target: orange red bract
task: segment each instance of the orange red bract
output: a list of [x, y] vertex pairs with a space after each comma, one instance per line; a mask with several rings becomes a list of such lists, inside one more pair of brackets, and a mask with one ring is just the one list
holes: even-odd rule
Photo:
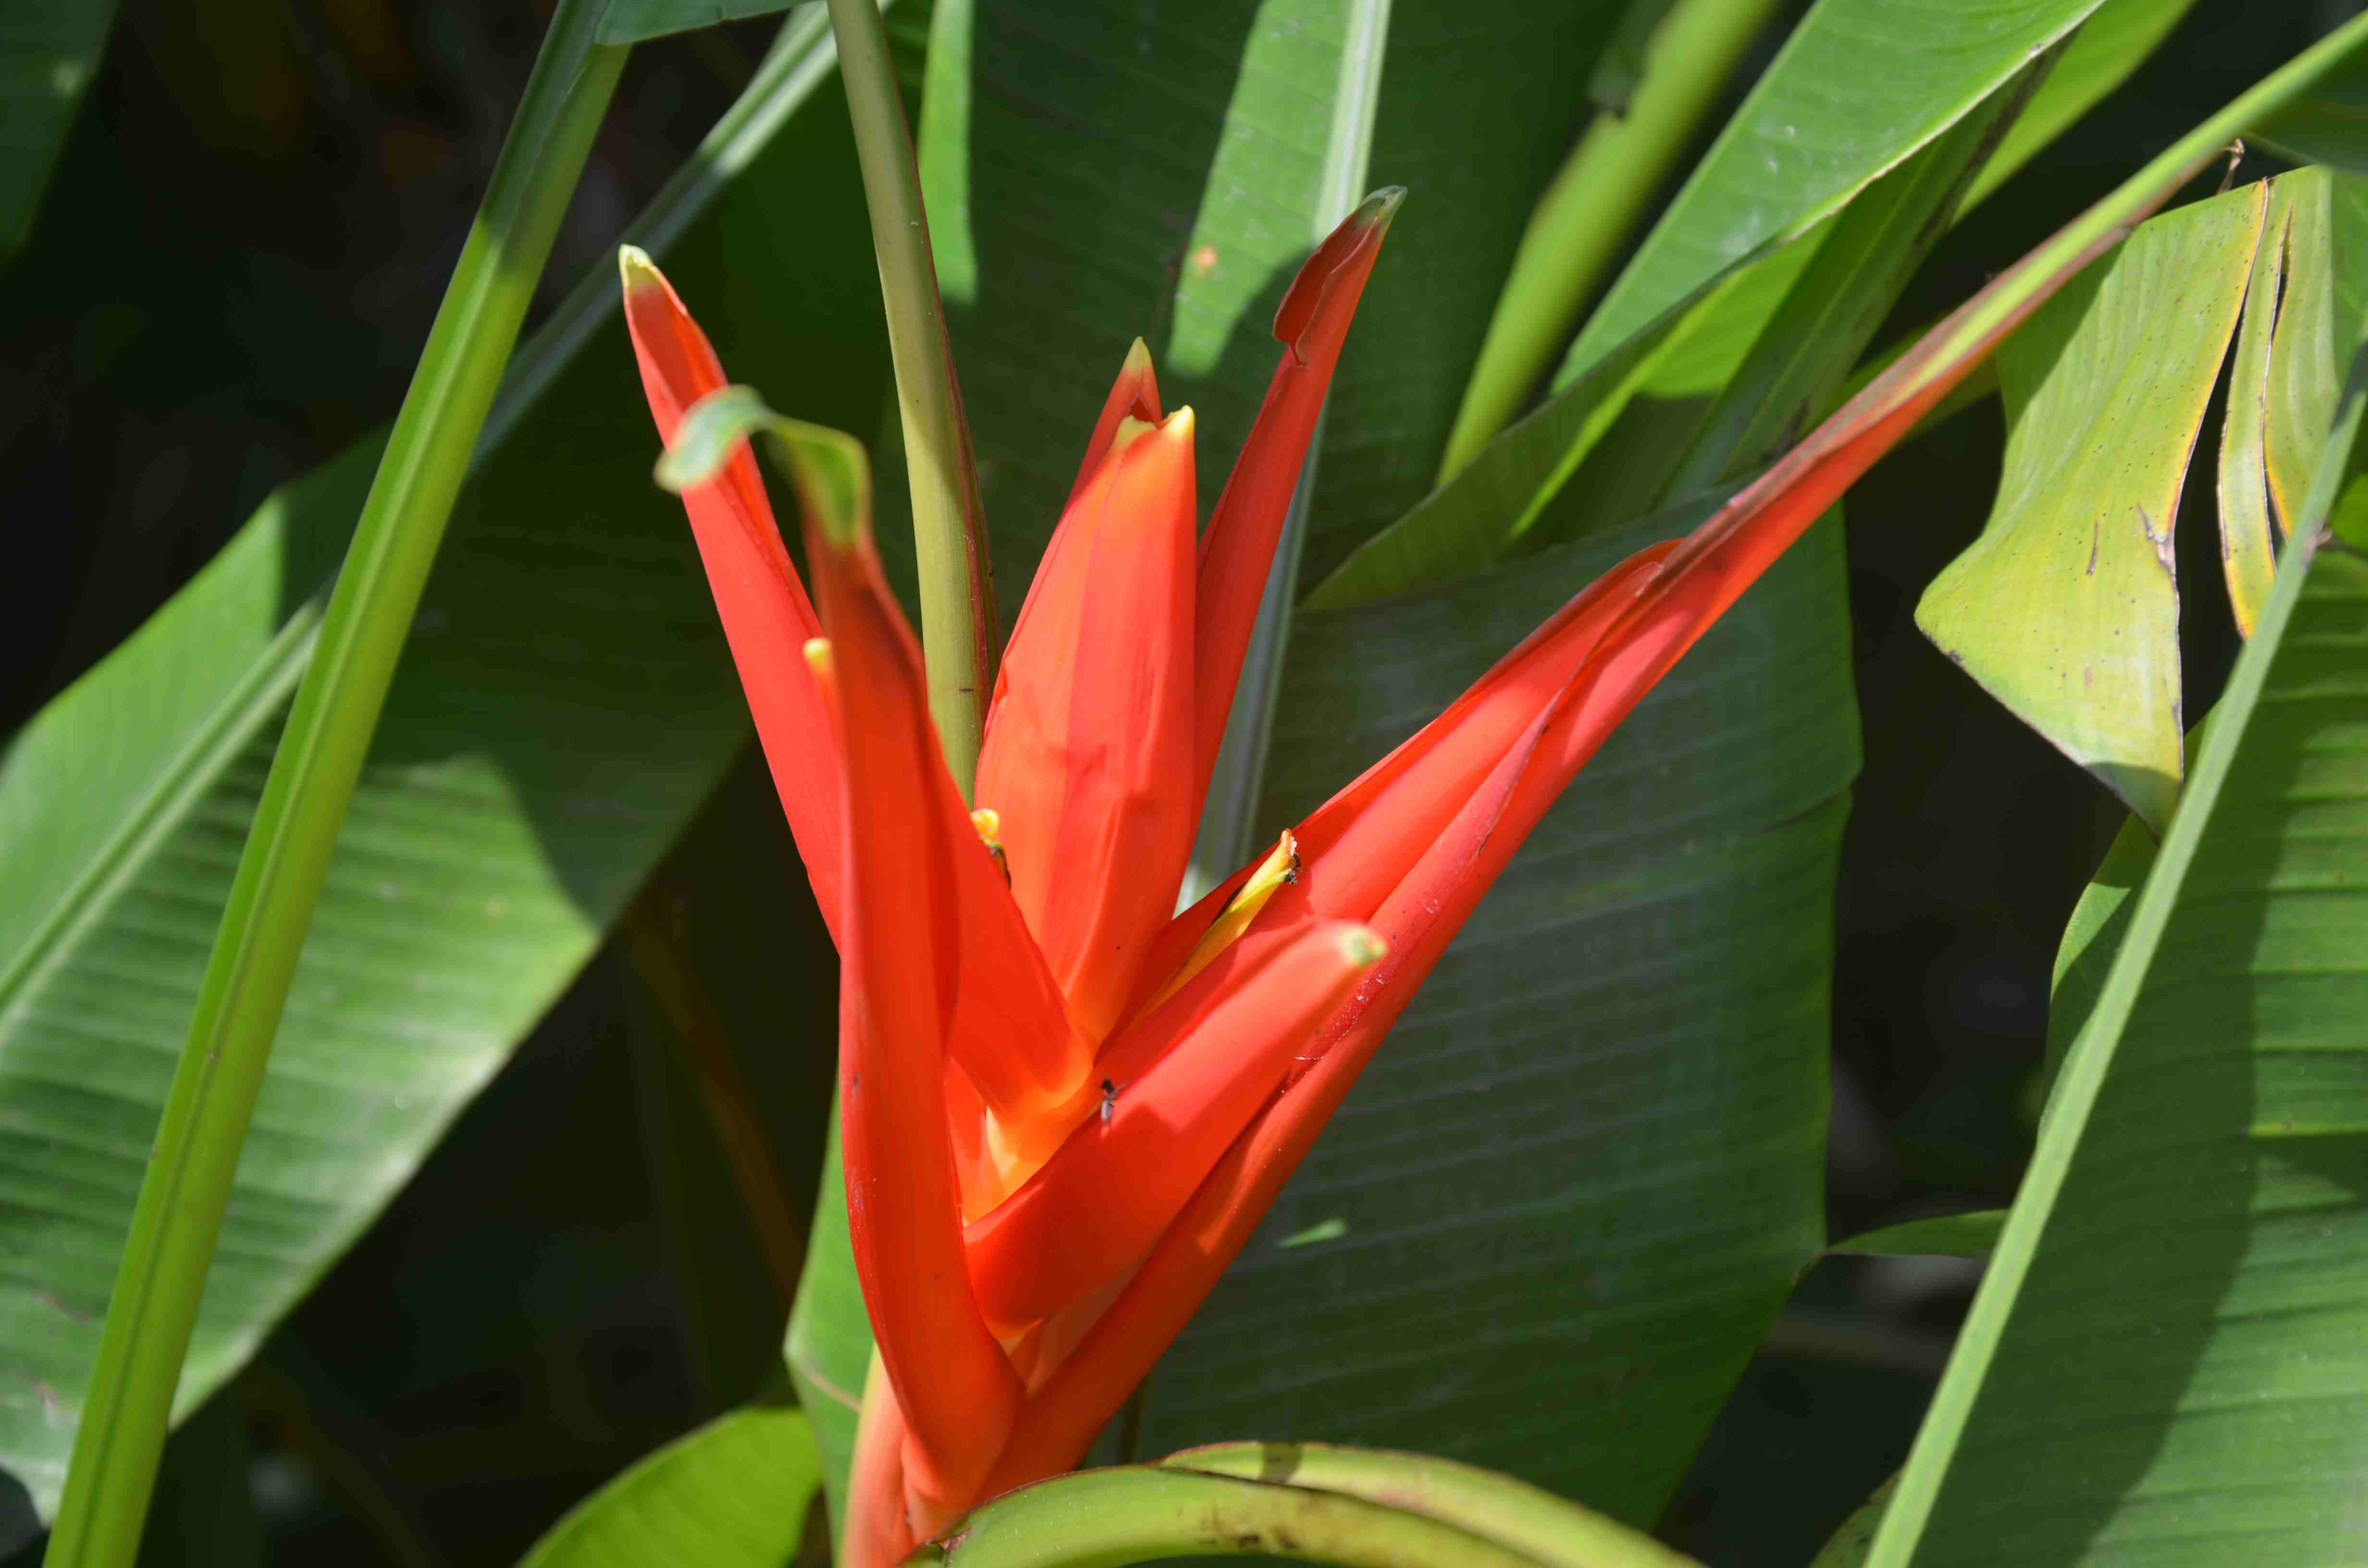
[[[843, 1551], [856, 1568], [893, 1562], [985, 1496], [1073, 1466], [1213, 1284], [1470, 910], [1575, 771], [1731, 593], [1724, 577], [1690, 610], [1663, 593], [1674, 542], [1644, 551], [1588, 586], [1426, 728], [1360, 775], [1273, 849], [1179, 915], [1171, 912], [1288, 503], [1355, 308], [1399, 199], [1394, 190], [1368, 199], [1309, 259], [1277, 313], [1281, 362], [1206, 530], [1195, 540], [1191, 411], [1163, 414], [1147, 352], [1136, 343], [1102, 406], [1076, 483], [1018, 619], [989, 707], [974, 812], [961, 799], [930, 729], [919, 651], [881, 574], [863, 517], [792, 452], [816, 594], [811, 606], [787, 561], [746, 448], [683, 495], [768, 761], [842, 957], [841, 1123], [853, 1254], [882, 1359], [859, 1437]], [[724, 381], [712, 349], [654, 267], [626, 254], [625, 311], [661, 437]]]

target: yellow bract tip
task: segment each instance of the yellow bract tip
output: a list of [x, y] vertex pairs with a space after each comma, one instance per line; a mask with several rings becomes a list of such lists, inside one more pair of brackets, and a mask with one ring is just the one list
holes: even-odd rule
[[803, 645], [802, 652], [810, 669], [818, 678], [830, 678], [835, 671], [832, 647], [828, 639], [824, 637], [808, 639]]
[[1282, 886], [1296, 882], [1302, 868], [1293, 835], [1285, 829], [1272, 852], [1257, 867], [1213, 921], [1173, 978], [1142, 1010], [1146, 1014], [1175, 994], [1246, 931], [1256, 915]]
[[1360, 926], [1343, 935], [1341, 946], [1343, 954], [1352, 967], [1360, 970], [1370, 968], [1378, 962], [1388, 952], [1388, 944], [1379, 934], [1367, 927]]
[[1136, 418], [1130, 415], [1120, 420], [1113, 433], [1105, 463], [1114, 459], [1134, 442], [1158, 427], [1148, 422]]
[[618, 257], [621, 278], [627, 286], [661, 281], [662, 278], [650, 256], [639, 247], [632, 244], [623, 244], [619, 247]]
[[1161, 426], [1161, 434], [1171, 438], [1190, 442], [1192, 438], [1195, 427], [1195, 415], [1190, 405], [1185, 405], [1173, 412]]
[[982, 843], [990, 854], [997, 869], [1002, 873], [1008, 883], [1009, 873], [1007, 854], [1000, 841], [1000, 814], [991, 808], [980, 808], [971, 812], [971, 820]]

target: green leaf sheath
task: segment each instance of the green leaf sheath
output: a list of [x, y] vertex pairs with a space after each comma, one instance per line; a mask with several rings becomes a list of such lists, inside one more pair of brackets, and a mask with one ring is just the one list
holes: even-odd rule
[[[1440, 1520], [1356, 1496], [1226, 1476], [1146, 1467], [1086, 1471], [1019, 1489], [966, 1516], [944, 1538], [923, 1546], [908, 1562], [958, 1568], [1105, 1568], [1178, 1556], [1248, 1555], [1338, 1564], [1345, 1568], [1532, 1568], [1538, 1560]], [[1629, 1560], [1659, 1568], [1664, 1559], [1605, 1559], [1605, 1568], [1622, 1568]]]
[[[2066, 982], [2110, 947], [2112, 959], [2053, 1093], [2033, 1159], [1868, 1562], [1878, 1565], [2089, 1561], [2159, 1564], [2339, 1562], [2356, 1545], [2363, 1437], [2343, 1392], [2368, 1377], [2368, 1295], [2355, 1261], [2368, 1243], [2368, 1198], [2359, 1178], [2368, 1138], [2368, 1061], [2357, 1026], [2368, 998], [2368, 562], [2319, 535], [2354, 455], [2368, 357], [2361, 360], [2260, 621], [2203, 733], [2187, 789], [2137, 892], [2077, 917]], [[2143, 846], [2128, 846], [2109, 881], [2122, 886], [2138, 874]]]
[[450, 509], [549, 248], [621, 68], [624, 51], [595, 44], [596, 0], [575, 0], [558, 11], [390, 439], [322, 624], [248, 835], [131, 1221], [47, 1561], [64, 1568], [131, 1562], [212, 1253], [274, 1036], [345, 812]]
[[1509, 1476], [1424, 1454], [1355, 1449], [1325, 1444], [1249, 1442], [1214, 1445], [1182, 1451], [1159, 1461], [1160, 1467], [1226, 1475], [1364, 1498], [1454, 1526], [1555, 1568], [1681, 1568], [1691, 1560], [1632, 1528]]
[[938, 287], [920, 182], [883, 24], [875, 0], [828, 0], [865, 187], [894, 368], [904, 453], [908, 473], [920, 594], [921, 628], [931, 710], [950, 767], [966, 800], [973, 793], [986, 704], [1000, 645], [985, 520], [973, 453]]

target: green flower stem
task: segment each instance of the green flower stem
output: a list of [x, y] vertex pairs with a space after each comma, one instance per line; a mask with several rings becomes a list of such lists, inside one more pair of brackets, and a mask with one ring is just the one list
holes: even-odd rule
[[1636, 219], [1682, 153], [1773, 7], [1773, 0], [1675, 0], [1652, 33], [1642, 75], [1624, 110], [1600, 112], [1543, 196], [1519, 248], [1448, 439], [1437, 483], [1444, 483], [1509, 423], [1568, 334], [1585, 300], [1620, 252]]
[[996, 614], [986, 540], [972, 449], [951, 358], [912, 143], [876, 0], [828, 0], [868, 203], [890, 338], [911, 491], [928, 681], [932, 712], [951, 769], [966, 800], [973, 794], [987, 691], [995, 671]]
[[597, 44], [594, 34], [605, 0], [561, 0], [481, 209], [442, 303], [365, 504], [242, 855], [131, 1222], [46, 1562], [52, 1568], [123, 1568], [134, 1562], [184, 1356], [272, 1041], [338, 831], [440, 537], [553, 237], [628, 51]]

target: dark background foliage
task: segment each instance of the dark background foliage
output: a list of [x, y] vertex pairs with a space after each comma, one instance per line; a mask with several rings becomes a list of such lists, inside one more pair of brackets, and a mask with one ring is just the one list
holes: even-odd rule
[[[631, 931], [585, 972], [393, 1208], [243, 1375], [176, 1437], [147, 1555], [154, 1562], [507, 1563], [570, 1503], [643, 1452], [773, 1378], [784, 1235], [810, 1200], [827, 1081], [832, 981], [817, 925], [760, 768], [741, 767], [633, 911]], [[0, 480], [14, 547], [0, 585], [0, 730], [11, 729], [114, 644], [204, 562], [271, 489], [393, 415], [542, 30], [538, 6], [425, 6], [383, 0], [155, 0], [126, 6], [31, 241], [0, 290]], [[1960, 417], [1877, 468], [1849, 505], [1850, 553], [1866, 759], [1846, 847], [1838, 921], [1831, 1233], [2005, 1199], [2029, 1144], [2055, 934], [2121, 814], [2085, 777], [1983, 698], [1913, 628], [1916, 595], [1981, 526], [2002, 439], [1994, 403]], [[1796, 1565], [1902, 1457], [1973, 1281], [1971, 1267], [1937, 1260], [1832, 1260], [1808, 1273], [1668, 1517], [1667, 1536], [1713, 1563]], [[1894, 331], [1934, 316], [2311, 36], [2311, 17], [2206, 0], [2143, 71], [1948, 239], [1896, 314]], [[559, 242], [541, 305], [591, 267], [750, 75], [770, 33], [762, 21], [668, 40], [636, 51]], [[734, 1195], [698, 1085], [722, 1051], [750, 1084], [794, 1210], [764, 1239]], [[2216, 594], [2187, 602], [2188, 712], [2202, 711], [2234, 651]], [[2208, 551], [2209, 486], [2191, 485], [2182, 551]]]

